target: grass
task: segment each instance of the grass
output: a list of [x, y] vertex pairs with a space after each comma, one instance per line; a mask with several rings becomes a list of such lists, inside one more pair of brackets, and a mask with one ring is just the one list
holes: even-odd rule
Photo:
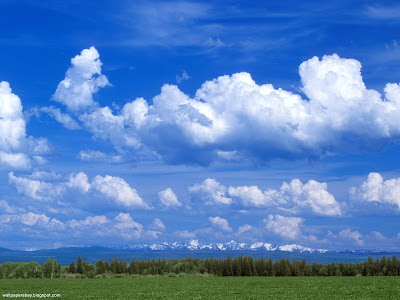
[[0, 280], [0, 299], [4, 293], [18, 293], [61, 294], [61, 299], [205, 299], [400, 299], [400, 277], [203, 277], [182, 277], [172, 278], [164, 277], [142, 278], [66, 279], [6, 279]]

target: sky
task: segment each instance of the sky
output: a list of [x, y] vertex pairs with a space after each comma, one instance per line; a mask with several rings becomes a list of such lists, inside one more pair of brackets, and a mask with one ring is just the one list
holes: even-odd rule
[[266, 242], [280, 244], [294, 244], [323, 249], [369, 249], [400, 250], [400, 5], [395, 1], [331, 1], [315, 5], [315, 1], [206, 1], [57, 1], [1, 0], [0, 8], [0, 247], [15, 249], [32, 249], [98, 245], [114, 247], [195, 239], [205, 242]]

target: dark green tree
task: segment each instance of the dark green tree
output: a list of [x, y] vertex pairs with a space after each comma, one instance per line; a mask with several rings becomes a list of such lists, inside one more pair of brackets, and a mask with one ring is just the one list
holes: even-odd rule
[[83, 274], [84, 271], [83, 266], [82, 259], [79, 255], [77, 261], [77, 263], [76, 272], [82, 274]]
[[46, 278], [52, 278], [53, 276], [53, 261], [49, 258], [48, 257], [46, 261], [42, 266], [43, 273], [45, 277]]
[[75, 262], [72, 261], [69, 265], [68, 272], [71, 273], [76, 273], [76, 267]]

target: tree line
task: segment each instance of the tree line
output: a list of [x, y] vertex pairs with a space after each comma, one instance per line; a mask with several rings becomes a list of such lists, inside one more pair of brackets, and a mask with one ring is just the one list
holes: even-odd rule
[[311, 265], [304, 260], [294, 260], [290, 262], [287, 258], [273, 261], [271, 257], [254, 259], [250, 256], [238, 256], [233, 259], [230, 255], [225, 259], [215, 259], [211, 257], [206, 259], [189, 257], [182, 259], [172, 259], [132, 260], [128, 264], [126, 260], [114, 258], [109, 262], [105, 260], [97, 260], [95, 264], [85, 261], [79, 256], [76, 262], [72, 262], [67, 266], [61, 266], [56, 259], [48, 259], [42, 265], [36, 262], [24, 263], [13, 263], [9, 262], [0, 264], [0, 279], [21, 278], [61, 278], [86, 277], [90, 278], [97, 277], [114, 277], [134, 275], [157, 275], [172, 276], [180, 274], [206, 274], [216, 276], [357, 276], [400, 276], [400, 262], [395, 255], [391, 258], [382, 257], [374, 259], [370, 256], [367, 261], [358, 263], [337, 263], [321, 264], [314, 261]]

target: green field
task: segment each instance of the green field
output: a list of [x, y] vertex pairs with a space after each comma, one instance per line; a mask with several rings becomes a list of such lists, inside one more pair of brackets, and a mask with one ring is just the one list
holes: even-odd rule
[[0, 280], [0, 294], [9, 293], [19, 294], [23, 293], [54, 294], [61, 294], [61, 299], [400, 299], [400, 277], [203, 277], [185, 277], [169, 278], [165, 277], [145, 278], [81, 279], [6, 279]]

